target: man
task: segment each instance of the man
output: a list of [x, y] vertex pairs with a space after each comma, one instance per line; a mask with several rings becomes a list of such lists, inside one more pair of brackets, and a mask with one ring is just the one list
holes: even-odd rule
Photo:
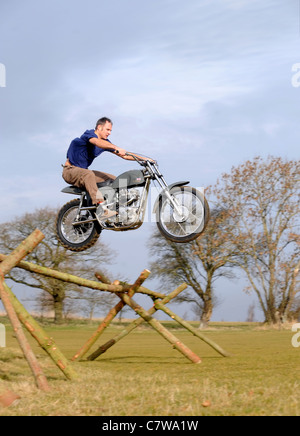
[[97, 121], [95, 129], [85, 131], [83, 135], [79, 138], [75, 138], [71, 143], [67, 152], [67, 159], [63, 168], [62, 177], [67, 183], [87, 190], [91, 198], [92, 203], [97, 207], [96, 214], [99, 220], [105, 220], [110, 217], [116, 215], [115, 211], [109, 210], [105, 204], [104, 198], [98, 188], [97, 183], [116, 179], [113, 175], [99, 171], [89, 170], [88, 168], [92, 163], [95, 158], [105, 151], [113, 152], [122, 158], [128, 160], [133, 160], [132, 156], [125, 156], [127, 151], [111, 143], [108, 138], [112, 130], [112, 122], [109, 118], [103, 117]]

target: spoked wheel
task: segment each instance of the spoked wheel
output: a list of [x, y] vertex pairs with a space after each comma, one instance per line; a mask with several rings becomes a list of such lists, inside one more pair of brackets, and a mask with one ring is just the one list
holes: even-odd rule
[[81, 212], [77, 217], [80, 201], [78, 198], [69, 202], [62, 207], [57, 216], [56, 223], [56, 234], [61, 244], [66, 248], [72, 251], [78, 252], [83, 251], [93, 246], [98, 239], [101, 232], [101, 228], [98, 222], [94, 221], [87, 223], [80, 224], [81, 221], [85, 221], [93, 218], [90, 211], [86, 210]]
[[165, 195], [161, 197], [157, 213], [157, 225], [163, 236], [172, 241], [180, 243], [189, 242], [197, 238], [206, 228], [209, 218], [209, 206], [203, 194], [199, 191], [192, 187], [184, 186], [171, 189], [170, 193], [176, 204], [176, 208], [172, 205], [170, 201]]

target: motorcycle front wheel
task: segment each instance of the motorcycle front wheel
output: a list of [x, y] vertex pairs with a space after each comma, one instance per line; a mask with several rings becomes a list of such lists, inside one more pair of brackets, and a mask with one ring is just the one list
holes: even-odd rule
[[99, 238], [101, 232], [101, 228], [98, 222], [94, 221], [87, 223], [80, 224], [80, 221], [85, 221], [93, 218], [89, 210], [80, 212], [79, 216], [78, 216], [80, 200], [76, 199], [69, 202], [62, 207], [57, 215], [56, 224], [56, 234], [58, 239], [62, 246], [71, 251], [80, 252], [85, 250], [93, 246]]
[[165, 194], [160, 198], [159, 205], [156, 216], [157, 225], [159, 230], [164, 237], [174, 242], [181, 243], [189, 242], [200, 236], [206, 228], [209, 218], [209, 206], [207, 201], [202, 193], [194, 188], [186, 186], [181, 187], [176, 187], [170, 190], [169, 192], [176, 204], [176, 208], [172, 204]]

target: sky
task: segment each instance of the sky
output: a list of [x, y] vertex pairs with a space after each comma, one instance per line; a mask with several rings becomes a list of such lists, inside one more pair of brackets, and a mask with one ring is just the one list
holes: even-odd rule
[[[87, 129], [93, 129], [97, 119], [105, 115], [114, 121], [111, 142], [127, 150], [142, 153], [157, 159], [160, 168], [169, 183], [189, 179], [191, 186], [204, 187], [215, 183], [222, 173], [230, 172], [231, 168], [257, 156], [279, 156], [289, 159], [299, 159], [299, 120], [300, 78], [300, 9], [299, 0], [188, 0], [184, 3], [178, 0], [153, 0], [146, 2], [135, 0], [89, 0], [83, 1], [71, 0], [11, 0], [0, 2], [0, 192], [2, 203], [0, 222], [5, 222], [42, 207], [60, 207], [72, 198], [60, 191], [66, 185], [61, 176], [61, 168], [69, 143]], [[101, 239], [116, 251], [116, 259], [111, 272], [125, 274], [133, 282], [151, 262], [146, 246], [153, 227], [146, 223], [135, 232], [102, 232]], [[244, 283], [241, 277], [234, 282], [227, 280], [216, 282], [216, 292], [220, 302], [211, 320], [244, 321], [255, 297], [242, 292]], [[91, 167], [117, 175], [132, 168], [132, 164], [105, 152]], [[177, 313], [189, 316], [189, 307], [176, 305]], [[153, 280], [146, 283], [153, 290], [159, 285]]]

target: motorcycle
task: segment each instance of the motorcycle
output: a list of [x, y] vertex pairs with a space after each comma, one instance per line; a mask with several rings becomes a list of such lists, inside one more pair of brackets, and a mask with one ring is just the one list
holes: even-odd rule
[[203, 193], [192, 187], [186, 186], [189, 181], [179, 181], [168, 185], [160, 171], [156, 161], [149, 158], [130, 153], [126, 154], [132, 157], [142, 168], [127, 171], [118, 176], [115, 180], [110, 179], [97, 185], [106, 201], [107, 207], [114, 210], [118, 213], [105, 221], [98, 220], [96, 213], [96, 206], [92, 205], [90, 197], [86, 190], [73, 186], [66, 187], [60, 192], [76, 195], [80, 197], [65, 204], [58, 213], [56, 221], [56, 233], [61, 245], [72, 251], [78, 252], [86, 250], [94, 245], [103, 230], [121, 231], [134, 230], [140, 227], [144, 221], [148, 195], [151, 182], [157, 182], [162, 189], [155, 202], [153, 210], [158, 228], [162, 235], [169, 240], [178, 243], [185, 243], [196, 239], [206, 228], [209, 218], [209, 206]]

